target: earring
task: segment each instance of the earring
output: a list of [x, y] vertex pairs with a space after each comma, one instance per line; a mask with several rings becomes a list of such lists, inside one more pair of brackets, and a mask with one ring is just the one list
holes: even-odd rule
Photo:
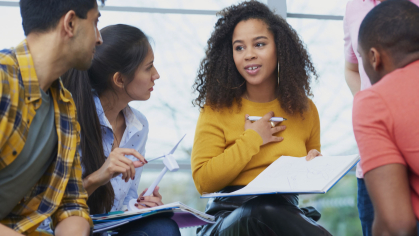
[[278, 63], [278, 86], [279, 84], [279, 61]]

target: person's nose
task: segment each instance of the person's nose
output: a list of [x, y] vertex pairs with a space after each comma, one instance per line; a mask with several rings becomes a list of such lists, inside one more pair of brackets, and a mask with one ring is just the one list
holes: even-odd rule
[[257, 58], [257, 56], [255, 52], [253, 47], [247, 47], [246, 51], [245, 52], [245, 58], [244, 58], [246, 61], [251, 60]]
[[160, 76], [156, 68], [154, 66], [154, 72], [152, 76], [152, 79], [153, 81], [159, 79], [160, 77]]
[[97, 37], [98, 35], [97, 39], [96, 46], [98, 46], [102, 44], [103, 42], [103, 40], [100, 32], [96, 27], [97, 33]]

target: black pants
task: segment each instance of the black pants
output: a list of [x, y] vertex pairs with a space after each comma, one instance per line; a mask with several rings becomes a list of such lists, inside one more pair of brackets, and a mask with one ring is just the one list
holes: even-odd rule
[[[306, 236], [304, 235], [315, 236], [319, 235], [326, 236], [331, 235], [329, 232], [315, 222], [313, 218], [317, 220], [320, 218], [320, 214], [313, 208], [304, 211], [298, 207], [298, 195], [293, 194], [281, 195], [274, 195], [245, 196], [231, 197], [220, 197], [209, 199], [206, 209], [207, 214], [215, 215], [216, 219], [216, 223], [203, 226], [197, 229], [197, 236], [204, 236], [274, 236], [287, 235], [294, 236]], [[236, 191], [244, 186], [228, 186], [219, 192], [229, 192]]]

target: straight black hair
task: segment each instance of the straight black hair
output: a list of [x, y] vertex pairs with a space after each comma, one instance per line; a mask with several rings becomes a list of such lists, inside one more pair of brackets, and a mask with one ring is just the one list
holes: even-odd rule
[[[79, 18], [86, 19], [88, 11], [94, 8], [97, 4], [96, 0], [20, 0], [20, 8], [22, 19], [22, 23], [25, 36], [32, 32], [46, 32], [57, 26], [58, 23], [61, 17], [71, 10], [75, 11], [76, 14]], [[102, 4], [104, 4], [105, 0], [101, 0]]]
[[[80, 71], [75, 69], [71, 69], [62, 76], [64, 86], [71, 92], [77, 108], [78, 119], [81, 129], [81, 162], [84, 168], [83, 178], [98, 170], [103, 165], [106, 160], [103, 149], [102, 138], [102, 130], [96, 110], [94, 99], [94, 95], [99, 96], [105, 91], [113, 91], [112, 80], [114, 74], [118, 72], [128, 79], [128, 83], [132, 81], [136, 70], [146, 57], [150, 46], [148, 39], [144, 33], [139, 29], [135, 27], [121, 24], [108, 26], [100, 30], [103, 40], [103, 44], [97, 47], [91, 68], [87, 71]], [[111, 183], [110, 182], [98, 188], [94, 193], [90, 195], [87, 203], [90, 209], [91, 214], [98, 214], [111, 211], [115, 196]]]

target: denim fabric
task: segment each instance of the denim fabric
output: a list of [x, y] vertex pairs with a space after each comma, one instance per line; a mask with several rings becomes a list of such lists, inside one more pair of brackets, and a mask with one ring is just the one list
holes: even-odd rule
[[137, 220], [121, 226], [118, 231], [118, 236], [181, 236], [177, 223], [169, 217], [161, 216], [151, 216], [143, 219]]
[[358, 207], [359, 217], [361, 222], [363, 234], [363, 236], [372, 236], [372, 226], [374, 218], [374, 211], [372, 203], [368, 193], [366, 187], [364, 179], [358, 178], [357, 177], [358, 187], [358, 204], [357, 202]]

